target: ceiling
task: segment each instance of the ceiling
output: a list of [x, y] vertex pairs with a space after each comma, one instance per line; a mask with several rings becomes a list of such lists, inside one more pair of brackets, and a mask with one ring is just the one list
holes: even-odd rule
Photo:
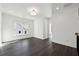
[[[56, 7], [57, 7], [61, 8], [59, 10], [63, 9], [63, 8], [71, 5], [72, 4], [64, 3], [0, 3], [0, 7], [2, 12], [9, 13], [20, 17], [29, 18], [34, 18], [38, 17], [36, 18], [40, 17], [38, 18], [43, 17], [52, 17], [52, 13], [53, 14], [57, 12]], [[39, 12], [39, 14], [35, 16], [31, 16], [28, 12], [28, 10], [31, 8], [36, 8]]]

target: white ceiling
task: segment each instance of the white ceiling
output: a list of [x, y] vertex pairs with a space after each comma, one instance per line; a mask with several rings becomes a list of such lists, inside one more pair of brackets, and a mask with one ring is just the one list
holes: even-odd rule
[[[61, 11], [62, 8], [63, 10], [63, 8], [68, 6], [72, 4], [62, 3], [3, 3], [1, 4], [0, 4], [2, 12], [10, 13], [11, 14], [22, 17], [27, 18], [29, 17], [33, 18], [38, 17], [51, 17], [53, 13], [57, 12], [56, 7], [59, 7]], [[30, 8], [34, 8], [38, 9], [39, 13], [39, 15], [35, 16], [31, 16], [28, 12], [29, 7]]]
[[39, 13], [39, 15], [35, 16], [36, 17], [50, 17], [51, 15], [51, 4], [46, 3], [42, 4], [44, 3], [37, 3], [39, 4], [35, 3], [3, 3], [5, 4], [1, 4], [1, 9], [3, 12], [12, 13], [10, 14], [18, 15], [24, 17], [30, 17], [28, 16], [32, 17], [35, 17], [30, 15], [28, 13], [28, 9], [30, 8], [34, 8], [38, 9]]

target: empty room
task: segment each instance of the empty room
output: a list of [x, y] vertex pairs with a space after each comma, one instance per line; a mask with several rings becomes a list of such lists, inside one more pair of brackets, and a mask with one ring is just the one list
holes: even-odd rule
[[79, 54], [79, 3], [0, 3], [0, 56], [78, 56]]

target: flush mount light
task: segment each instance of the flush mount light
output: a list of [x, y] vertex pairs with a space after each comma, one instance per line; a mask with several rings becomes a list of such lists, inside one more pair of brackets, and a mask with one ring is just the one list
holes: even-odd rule
[[30, 8], [29, 12], [30, 12], [31, 15], [37, 15], [38, 14], [38, 10], [35, 8]]
[[59, 10], [59, 7], [56, 7], [56, 10]]

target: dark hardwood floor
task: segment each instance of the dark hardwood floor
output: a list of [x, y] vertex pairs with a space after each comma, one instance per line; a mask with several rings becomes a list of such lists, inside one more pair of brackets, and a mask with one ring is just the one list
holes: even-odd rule
[[1, 48], [0, 49], [0, 56], [77, 56], [77, 49], [75, 48], [73, 48], [66, 46], [55, 43], [51, 43], [48, 39], [44, 40], [42, 40], [35, 38], [29, 38], [27, 39], [19, 40], [13, 43], [7, 45]]

